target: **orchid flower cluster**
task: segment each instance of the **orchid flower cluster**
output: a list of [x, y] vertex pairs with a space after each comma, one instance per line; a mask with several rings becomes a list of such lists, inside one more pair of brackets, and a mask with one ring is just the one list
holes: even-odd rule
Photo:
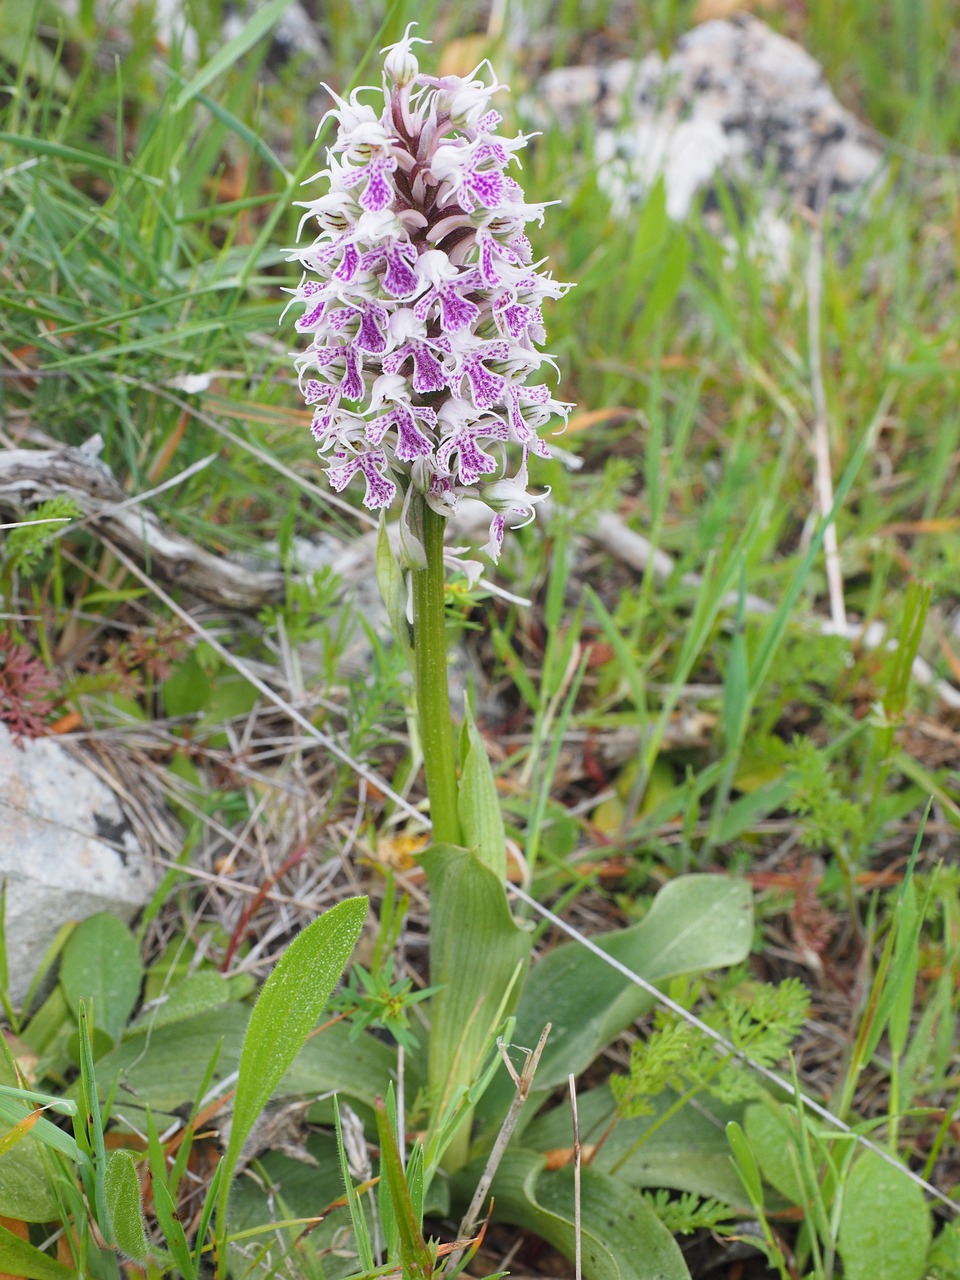
[[529, 139], [496, 134], [502, 117], [488, 105], [499, 86], [472, 77], [421, 75], [408, 26], [404, 39], [386, 50], [380, 111], [360, 99], [373, 89], [356, 89], [328, 113], [340, 126], [321, 177], [329, 183], [327, 193], [304, 205], [303, 225], [314, 219], [320, 231], [312, 245], [291, 255], [305, 270], [292, 302], [305, 306], [296, 328], [312, 339], [296, 360], [303, 398], [315, 411], [311, 428], [331, 486], [340, 492], [359, 475], [365, 485], [364, 506], [383, 510], [402, 497], [401, 541], [409, 567], [424, 565], [415, 512], [418, 495], [436, 513], [453, 516], [463, 496], [481, 500], [492, 514], [486, 553], [498, 561], [506, 523], [528, 523], [541, 496], [528, 492], [528, 456], [550, 454], [537, 432], [555, 415], [565, 420], [571, 407], [554, 399], [546, 385], [527, 380], [552, 359], [537, 349], [544, 339], [541, 303], [567, 291], [534, 263], [525, 224], [543, 221], [544, 204], [526, 204], [521, 186], [506, 170]]

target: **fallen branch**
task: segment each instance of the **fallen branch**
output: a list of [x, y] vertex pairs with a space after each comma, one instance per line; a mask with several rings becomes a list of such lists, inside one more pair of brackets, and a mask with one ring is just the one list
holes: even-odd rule
[[124, 491], [107, 466], [97, 458], [99, 437], [95, 438], [82, 448], [66, 447], [54, 450], [18, 449], [0, 451], [0, 507], [18, 511], [57, 496], [69, 496], [84, 515], [79, 523], [106, 537], [142, 562], [148, 563], [152, 572], [165, 581], [177, 585], [211, 603], [230, 608], [254, 610], [283, 597], [285, 575], [279, 570], [252, 569], [207, 551], [195, 543], [165, 528], [157, 516], [142, 504], [146, 495], [132, 497]]

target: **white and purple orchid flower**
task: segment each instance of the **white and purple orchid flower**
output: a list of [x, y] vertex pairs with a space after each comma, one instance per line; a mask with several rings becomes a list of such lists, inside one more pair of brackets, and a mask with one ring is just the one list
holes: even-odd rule
[[[416, 492], [435, 511], [450, 517], [464, 496], [484, 501], [493, 516], [485, 552], [497, 562], [506, 525], [531, 521], [539, 497], [528, 490], [528, 455], [550, 456], [537, 431], [554, 417], [565, 421], [571, 406], [554, 399], [545, 384], [527, 382], [552, 360], [536, 348], [544, 339], [541, 303], [567, 291], [534, 263], [524, 226], [543, 219], [544, 205], [526, 203], [520, 185], [506, 171], [527, 137], [503, 138], [495, 133], [502, 117], [488, 105], [499, 85], [471, 77], [433, 77], [420, 73], [409, 26], [404, 39], [386, 51], [380, 111], [359, 99], [374, 90], [357, 89], [328, 113], [340, 126], [323, 173], [328, 192], [303, 206], [320, 231], [312, 245], [291, 255], [305, 270], [292, 299], [304, 308], [296, 328], [311, 341], [295, 358], [305, 402], [315, 408], [312, 431], [332, 486], [340, 492], [358, 477], [365, 486], [363, 502], [371, 511], [389, 507], [399, 496], [407, 512]], [[406, 528], [408, 559], [418, 558]]]

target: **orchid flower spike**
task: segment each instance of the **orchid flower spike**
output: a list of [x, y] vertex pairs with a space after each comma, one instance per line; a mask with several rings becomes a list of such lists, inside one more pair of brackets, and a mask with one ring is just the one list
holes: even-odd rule
[[[443, 516], [453, 515], [464, 495], [486, 502], [491, 514], [490, 537], [483, 550], [497, 562], [506, 524], [532, 520], [540, 497], [528, 491], [527, 465], [530, 454], [550, 456], [539, 432], [552, 418], [564, 424], [572, 406], [555, 399], [545, 385], [528, 380], [551, 359], [538, 349], [544, 338], [541, 304], [567, 291], [534, 263], [524, 228], [531, 220], [542, 224], [544, 205], [528, 204], [510, 169], [528, 138], [497, 135], [502, 119], [489, 102], [501, 85], [471, 76], [434, 78], [420, 72], [410, 25], [401, 41], [385, 50], [382, 89], [356, 89], [327, 113], [339, 126], [320, 178], [327, 185], [317, 200], [300, 202], [317, 239], [290, 255], [304, 270], [291, 302], [303, 308], [296, 327], [309, 341], [295, 360], [305, 401], [315, 409], [312, 430], [331, 485], [339, 492], [357, 479], [365, 486], [363, 502], [371, 511], [422, 500]], [[412, 522], [404, 520], [409, 565], [419, 563]]]

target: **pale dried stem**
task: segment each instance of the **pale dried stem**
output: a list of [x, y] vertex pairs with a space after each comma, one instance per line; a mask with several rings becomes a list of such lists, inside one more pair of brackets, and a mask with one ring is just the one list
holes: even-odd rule
[[[497, 1049], [515, 1085], [515, 1094], [499, 1132], [469, 1206], [461, 1222], [458, 1234], [459, 1239], [469, 1238], [474, 1235], [484, 1203], [495, 1175], [517, 1123], [523, 1106], [529, 1093], [551, 1026], [547, 1022], [535, 1048], [527, 1051], [523, 1067], [518, 1075], [509, 1059], [501, 1038], [497, 1038]], [[451, 1270], [457, 1265], [460, 1255], [451, 1255]]]
[[574, 1203], [575, 1243], [575, 1280], [582, 1280], [582, 1236], [581, 1213], [581, 1157], [582, 1153], [579, 1126], [575, 1076], [572, 1072], [568, 1078], [571, 1103], [573, 1134]]
[[[834, 505], [828, 412], [823, 374], [821, 320], [822, 307], [823, 231], [821, 215], [811, 215], [810, 250], [807, 263], [807, 297], [809, 364], [814, 415], [813, 436], [817, 497], [821, 518], [826, 520]], [[831, 617], [834, 627], [843, 634], [847, 625], [842, 572], [835, 519], [831, 520], [824, 533], [824, 549]]]

